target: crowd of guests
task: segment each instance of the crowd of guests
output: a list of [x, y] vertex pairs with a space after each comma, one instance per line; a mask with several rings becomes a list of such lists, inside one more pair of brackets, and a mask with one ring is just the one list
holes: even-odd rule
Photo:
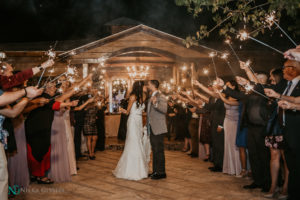
[[[53, 60], [48, 60], [37, 67], [17, 72], [13, 72], [13, 68], [11, 64], [5, 62], [1, 62], [0, 75], [0, 107], [0, 199], [4, 200], [8, 199], [8, 186], [13, 187], [26, 188], [30, 183], [35, 182], [39, 184], [51, 184], [55, 182], [64, 182], [71, 181], [71, 176], [77, 174], [78, 167], [76, 165], [77, 160], [95, 160], [95, 150], [105, 150], [105, 140], [104, 115], [106, 108], [105, 98], [99, 94], [99, 92], [91, 87], [92, 83], [92, 73], [80, 81], [71, 84], [70, 79], [65, 76], [61, 76], [58, 80], [50, 80], [50, 77], [44, 79], [38, 87], [34, 80], [33, 76], [54, 64]], [[87, 156], [82, 153], [87, 151]]]
[[214, 165], [208, 169], [214, 172], [220, 172], [239, 177], [251, 177], [254, 181], [249, 185], [242, 186], [245, 190], [260, 188], [266, 198], [291, 199], [300, 199], [299, 187], [300, 183], [300, 166], [299, 151], [300, 133], [297, 128], [300, 121], [300, 47], [286, 51], [285, 56], [288, 60], [284, 64], [284, 68], [273, 69], [268, 73], [262, 71], [255, 73], [249, 64], [240, 61], [240, 66], [248, 78], [237, 76], [225, 83], [222, 79], [217, 77], [214, 82], [207, 86], [195, 80], [193, 85], [201, 90], [182, 91], [169, 97], [168, 120], [168, 139], [174, 131], [177, 139], [184, 139], [184, 146], [183, 151], [192, 157], [199, 157], [206, 161], [211, 161]]
[[[285, 53], [286, 61], [283, 68], [273, 69], [269, 73], [263, 72], [254, 73], [250, 66], [244, 62], [240, 62], [240, 66], [245, 72], [248, 79], [238, 76], [225, 83], [221, 78], [217, 78], [211, 85], [207, 86], [197, 81], [192, 84], [201, 90], [185, 91], [170, 96], [167, 117], [169, 133], [167, 135], [169, 141], [173, 132], [177, 139], [184, 139], [184, 146], [182, 150], [193, 157], [200, 156], [203, 160], [212, 162], [213, 166], [208, 169], [214, 172], [220, 172], [239, 177], [250, 177], [254, 180], [252, 184], [243, 186], [247, 189], [261, 188], [265, 198], [290, 199], [294, 200], [299, 199], [300, 163], [299, 148], [300, 136], [298, 128], [300, 120], [300, 48], [290, 50]], [[13, 68], [9, 63], [1, 62], [0, 81], [0, 200], [8, 199], [8, 185], [26, 187], [32, 182], [43, 184], [70, 181], [72, 175], [77, 173], [76, 161], [82, 159], [95, 160], [95, 150], [105, 150], [105, 140], [104, 113], [106, 109], [105, 98], [89, 86], [92, 80], [92, 73], [81, 81], [71, 84], [66, 77], [62, 77], [56, 81], [50, 81], [47, 77], [39, 88], [35, 86], [28, 86], [33, 76], [54, 64], [53, 60], [49, 60], [36, 67], [13, 74]], [[124, 139], [127, 131], [121, 128], [119, 132], [119, 139]], [[84, 148], [83, 138], [86, 140], [86, 148]], [[87, 156], [81, 153], [85, 151], [89, 152]], [[126, 100], [121, 106], [126, 108]], [[123, 124], [127, 123], [124, 117]]]

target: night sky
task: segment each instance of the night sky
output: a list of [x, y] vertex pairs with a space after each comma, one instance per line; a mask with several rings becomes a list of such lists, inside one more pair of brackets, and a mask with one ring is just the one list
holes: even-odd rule
[[[184, 38], [189, 35], [194, 35], [197, 29], [203, 24], [212, 27], [212, 15], [207, 12], [202, 13], [197, 19], [193, 18], [192, 14], [188, 13], [186, 7], [177, 7], [174, 0], [0, 0], [0, 7], [1, 26], [0, 37], [0, 43], [15, 42], [31, 42], [42, 41], [71, 40], [92, 38], [98, 39], [105, 36], [103, 25], [108, 22], [120, 17], [127, 17], [141, 22], [144, 24], [168, 33]], [[267, 34], [257, 37], [280, 48], [286, 45], [290, 48], [290, 43], [287, 39], [282, 37], [279, 30], [267, 31]], [[221, 42], [225, 39], [218, 36], [218, 30], [216, 30], [204, 41], [213, 41], [220, 40]], [[282, 27], [287, 31], [289, 24], [296, 22], [284, 17], [281, 22]]]
[[128, 17], [160, 30], [185, 38], [188, 34], [194, 34], [201, 21], [205, 22], [212, 19], [207, 15], [202, 16], [200, 21], [193, 18], [191, 14], [187, 13], [186, 8], [176, 6], [174, 0], [0, 0], [0, 7], [1, 26], [0, 37], [0, 42], [22, 42], [43, 41], [60, 40], [81, 39], [89, 37], [101, 37], [103, 24], [119, 17]]

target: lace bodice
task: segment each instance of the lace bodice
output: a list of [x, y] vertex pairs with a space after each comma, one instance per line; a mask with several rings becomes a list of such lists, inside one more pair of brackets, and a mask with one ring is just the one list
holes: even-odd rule
[[139, 107], [137, 107], [137, 103], [135, 102], [134, 102], [131, 108], [130, 112], [130, 116], [137, 116], [135, 115], [141, 116], [143, 112], [143, 111], [145, 108], [145, 104], [139, 105]]

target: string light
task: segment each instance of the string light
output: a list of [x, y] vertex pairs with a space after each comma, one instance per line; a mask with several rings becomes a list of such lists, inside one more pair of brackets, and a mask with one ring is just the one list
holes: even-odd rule
[[184, 65], [181, 69], [184, 71], [188, 70], [187, 69], [187, 66]]

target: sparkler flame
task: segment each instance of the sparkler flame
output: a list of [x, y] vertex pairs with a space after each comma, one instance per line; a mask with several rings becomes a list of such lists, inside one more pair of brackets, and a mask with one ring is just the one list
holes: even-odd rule
[[246, 92], [249, 92], [253, 90], [254, 86], [250, 84], [246, 84], [244, 88], [245, 88]]
[[67, 74], [69, 74], [74, 75], [75, 73], [75, 69], [71, 67], [68, 67], [67, 70]]
[[49, 58], [50, 59], [54, 59], [56, 57], [56, 53], [51, 49], [46, 52], [48, 53], [46, 53]]
[[223, 53], [221, 56], [222, 59], [226, 60], [228, 58], [229, 54], [227, 53]]
[[50, 68], [49, 73], [52, 73], [50, 74], [54, 73], [55, 70], [53, 69], [55, 68], [51, 69]]
[[248, 33], [244, 30], [242, 30], [242, 32], [241, 30], [237, 36], [241, 41], [247, 40], [249, 37], [249, 33]]
[[203, 72], [204, 74], [208, 74], [209, 72], [209, 70], [205, 68], [204, 67]]
[[226, 44], [230, 44], [231, 42], [231, 40], [230, 39], [226, 39], [225, 42]]
[[75, 81], [76, 80], [72, 77], [69, 77], [69, 81], [70, 83], [74, 83]]
[[217, 55], [216, 52], [211, 52], [210, 54], [209, 52], [209, 57], [213, 58], [214, 57]]
[[81, 89], [77, 86], [73, 88], [75, 89], [74, 90], [77, 92]]
[[248, 59], [245, 63], [246, 66], [249, 67], [251, 63], [250, 59], [249, 61]]
[[276, 19], [275, 16], [275, 11], [272, 11], [270, 14], [266, 15], [265, 21], [269, 26], [270, 27], [273, 25]]

